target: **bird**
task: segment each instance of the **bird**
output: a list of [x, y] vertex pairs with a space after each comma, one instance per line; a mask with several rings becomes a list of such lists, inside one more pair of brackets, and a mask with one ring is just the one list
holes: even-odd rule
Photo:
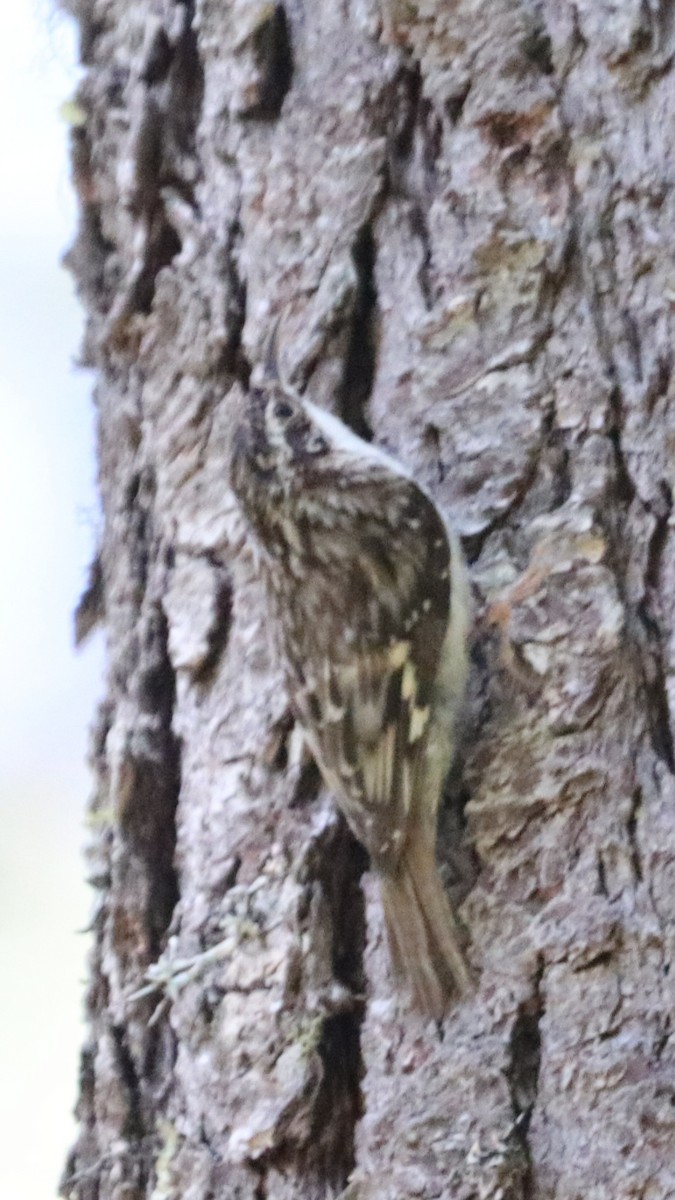
[[284, 672], [290, 705], [326, 784], [356, 838], [366, 849], [379, 883], [392, 965], [423, 1015], [441, 1022], [452, 1001], [471, 995], [475, 982], [463, 950], [459, 924], [445, 892], [436, 863], [437, 816], [446, 776], [454, 756], [457, 726], [468, 674], [468, 640], [471, 618], [470, 589], [459, 538], [432, 498], [401, 463], [282, 380], [279, 374], [276, 327], [270, 338], [264, 370], [251, 385], [232, 442], [230, 482], [250, 532], [266, 587], [274, 637]]

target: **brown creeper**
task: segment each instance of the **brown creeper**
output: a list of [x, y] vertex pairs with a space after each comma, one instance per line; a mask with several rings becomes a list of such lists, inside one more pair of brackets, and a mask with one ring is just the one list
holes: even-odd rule
[[394, 969], [409, 981], [418, 1006], [439, 1020], [451, 994], [470, 990], [471, 976], [460, 946], [456, 922], [439, 878], [435, 857], [437, 809], [454, 747], [454, 729], [466, 682], [469, 592], [459, 544], [432, 501], [401, 465], [351, 432], [341, 421], [287, 389], [269, 363], [263, 383], [251, 391], [243, 425], [235, 434], [231, 483], [259, 547], [292, 706], [322, 773], [356, 837], [365, 845], [379, 878]]

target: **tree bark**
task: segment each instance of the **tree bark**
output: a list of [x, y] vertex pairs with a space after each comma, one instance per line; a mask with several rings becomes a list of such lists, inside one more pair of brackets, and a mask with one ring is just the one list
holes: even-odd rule
[[[98, 455], [104, 519], [98, 556], [77, 616], [82, 635], [103, 617], [108, 643], [107, 696], [94, 727], [91, 874], [97, 897], [77, 1142], [63, 1179], [63, 1195], [80, 1200], [181, 1200], [441, 1197], [516, 1200], [664, 1200], [675, 1195], [675, 1058], [670, 1031], [675, 900], [673, 706], [675, 702], [672, 315], [675, 293], [672, 131], [675, 114], [675, 28], [670, 4], [569, 0], [311, 0], [72, 0], [80, 25], [84, 76], [71, 140], [82, 221], [70, 259], [88, 315], [83, 358], [97, 369]], [[265, 601], [226, 476], [231, 418], [277, 313], [286, 375], [406, 463], [456, 523], [472, 566], [477, 621], [462, 759], [449, 782], [438, 843], [448, 885], [466, 926], [480, 988], [437, 1029], [416, 1016], [390, 978], [380, 907], [364, 858], [300, 747], [269, 641]]]

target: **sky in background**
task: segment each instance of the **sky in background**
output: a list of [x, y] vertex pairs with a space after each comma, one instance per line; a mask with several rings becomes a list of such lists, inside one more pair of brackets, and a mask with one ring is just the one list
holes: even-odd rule
[[21, 0], [5, 7], [0, 52], [0, 464], [0, 973], [0, 1196], [5, 1200], [52, 1200], [74, 1128], [71, 1112], [75, 1098], [87, 938], [81, 932], [89, 918], [90, 899], [83, 881], [83, 814], [91, 783], [85, 765], [88, 726], [101, 688], [101, 638], [76, 657], [72, 647], [72, 612], [83, 587], [99, 521], [94, 479], [92, 378], [75, 368], [83, 320], [70, 278], [58, 263], [74, 234], [75, 206], [69, 182], [66, 129], [58, 108], [74, 91], [78, 78], [75, 28], [50, 0]]

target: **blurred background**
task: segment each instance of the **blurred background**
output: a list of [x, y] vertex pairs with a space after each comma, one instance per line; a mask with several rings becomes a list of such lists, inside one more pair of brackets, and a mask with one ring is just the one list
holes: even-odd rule
[[75, 204], [69, 182], [67, 126], [58, 111], [78, 85], [77, 40], [74, 26], [53, 0], [29, 0], [5, 7], [0, 52], [0, 143], [3, 169], [0, 190], [0, 1124], [0, 1196], [9, 1200], [51, 1200], [75, 1129], [71, 1114], [75, 1099], [87, 939], [85, 933], [90, 908], [81, 853], [85, 804], [91, 784], [85, 765], [87, 731], [101, 687], [103, 647], [100, 635], [77, 656], [72, 649], [72, 613], [83, 586], [99, 523], [95, 484], [92, 378], [75, 368], [83, 320], [70, 279], [58, 263], [75, 232]]

